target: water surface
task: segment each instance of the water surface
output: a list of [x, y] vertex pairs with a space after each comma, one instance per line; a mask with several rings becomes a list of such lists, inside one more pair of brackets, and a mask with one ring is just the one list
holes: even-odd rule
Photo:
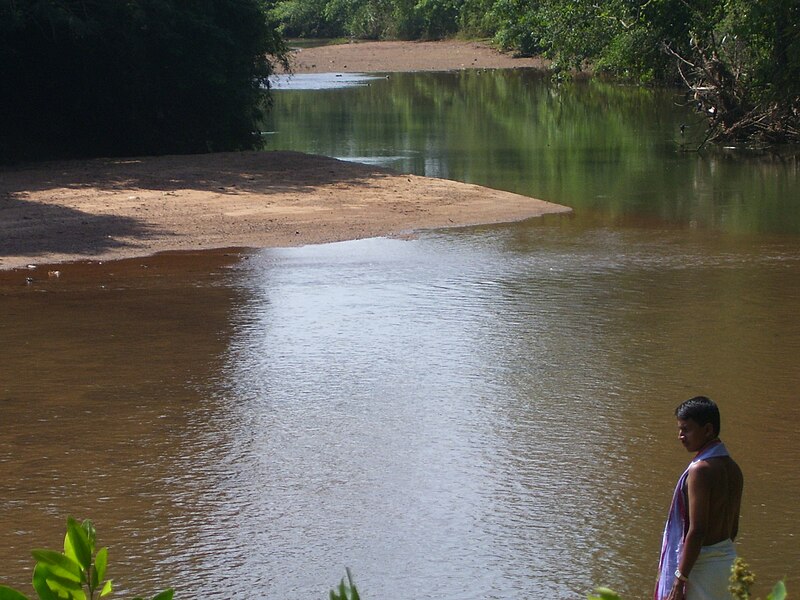
[[24, 587], [30, 575], [29, 548], [59, 546], [67, 514], [94, 518], [122, 598], [174, 585], [182, 598], [323, 598], [350, 565], [365, 598], [581, 598], [596, 584], [611, 585], [630, 598], [650, 597], [670, 489], [689, 458], [677, 442], [673, 406], [698, 392], [717, 398], [723, 410], [723, 436], [747, 475], [739, 549], [758, 571], [762, 587], [787, 574], [790, 590], [800, 588], [797, 496], [800, 488], [796, 443], [800, 341], [800, 254], [797, 163], [791, 156], [761, 157], [680, 152], [679, 124], [693, 117], [675, 104], [675, 93], [579, 84], [551, 86], [530, 73], [397, 75], [366, 86], [335, 90], [277, 91], [270, 144], [512, 189], [576, 207], [576, 214], [508, 225], [426, 233], [409, 240], [366, 240], [305, 248], [264, 250], [248, 256], [164, 257], [103, 265], [64, 266], [56, 279], [38, 271], [6, 277], [0, 289], [0, 533], [3, 582]]
[[[704, 119], [687, 107], [686, 95], [677, 90], [628, 87], [598, 82], [578, 81], [553, 85], [546, 75], [534, 70], [393, 74], [362, 87], [313, 90], [277, 89], [273, 111], [263, 128], [271, 133], [266, 139], [269, 148], [305, 151], [386, 166], [407, 172], [474, 183], [525, 194], [573, 207], [579, 219], [609, 226], [642, 225], [644, 221], [736, 233], [800, 233], [800, 147], [769, 154], [747, 153], [724, 149], [694, 152], [703, 140]], [[306, 80], [299, 77], [289, 82], [303, 89]]]

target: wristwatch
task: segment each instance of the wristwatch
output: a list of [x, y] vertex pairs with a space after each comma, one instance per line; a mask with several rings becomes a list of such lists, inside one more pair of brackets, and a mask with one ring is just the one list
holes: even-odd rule
[[688, 577], [682, 574], [681, 570], [677, 568], [674, 574], [677, 579], [684, 583], [688, 581]]

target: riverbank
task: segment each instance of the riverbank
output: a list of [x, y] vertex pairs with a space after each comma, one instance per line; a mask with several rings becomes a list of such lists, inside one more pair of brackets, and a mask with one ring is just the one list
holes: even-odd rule
[[[83, 260], [113, 260], [145, 256], [166, 251], [181, 251], [236, 247], [291, 246], [406, 233], [413, 230], [515, 221], [570, 209], [514, 194], [451, 181], [407, 175], [365, 165], [291, 152], [247, 152], [219, 154], [69, 161], [0, 168], [0, 270]], [[485, 43], [457, 41], [434, 42], [374, 42], [332, 45], [293, 51], [293, 72], [359, 71], [376, 72], [524, 67], [539, 68], [545, 65], [540, 59], [517, 58], [498, 52]]]
[[360, 42], [292, 49], [290, 62], [293, 73], [348, 72], [384, 72], [441, 71], [468, 69], [523, 68], [546, 69], [551, 61], [538, 57], [517, 57], [511, 54], [500, 52], [486, 42], [455, 40], [421, 42], [401, 41], [371, 42]]
[[166, 251], [183, 251], [232, 247], [270, 247], [303, 245], [379, 236], [397, 236], [414, 230], [516, 221], [550, 213], [569, 212], [566, 207], [515, 194], [452, 181], [400, 174], [382, 168], [294, 152], [246, 152], [199, 155], [55, 162], [0, 170], [0, 269], [86, 260], [104, 261], [145, 256]]

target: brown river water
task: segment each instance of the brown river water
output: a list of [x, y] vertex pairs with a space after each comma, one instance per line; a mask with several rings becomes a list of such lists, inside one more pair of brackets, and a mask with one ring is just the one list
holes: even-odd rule
[[270, 148], [303, 150], [507, 189], [572, 206], [576, 214], [509, 225], [422, 233], [412, 239], [374, 239], [302, 248], [162, 256], [119, 263], [71, 265], [0, 274], [0, 583], [30, 590], [31, 548], [60, 546], [67, 516], [94, 519], [100, 544], [108, 546], [116, 598], [150, 594], [173, 585], [182, 599], [324, 599], [350, 566], [365, 600], [389, 600], [420, 596], [445, 599], [584, 598], [595, 585], [613, 586], [629, 600], [651, 597], [664, 520], [675, 481], [690, 458], [678, 442], [673, 409], [699, 392], [718, 400], [723, 414], [722, 437], [746, 473], [739, 550], [758, 574], [757, 597], [786, 575], [790, 595], [800, 590], [800, 453], [796, 438], [800, 421], [800, 170], [797, 155], [679, 152], [696, 129], [696, 118], [678, 106], [674, 92], [590, 84], [554, 84], [532, 73], [477, 73], [396, 75], [367, 81], [317, 77], [277, 92], [268, 137]]
[[649, 595], [670, 488], [689, 458], [678, 443], [672, 411], [678, 402], [701, 391], [719, 400], [723, 413], [723, 437], [747, 474], [740, 548], [766, 584], [788, 574], [790, 589], [797, 588], [798, 538], [797, 357], [800, 353], [800, 245], [795, 238], [733, 238], [676, 229], [583, 227], [567, 217], [515, 225], [426, 233], [413, 240], [365, 240], [317, 247], [159, 257], [118, 263], [61, 266], [58, 279], [40, 271], [4, 274], [0, 302], [0, 467], [3, 582], [24, 588], [31, 574], [30, 548], [59, 546], [66, 516], [91, 517], [110, 552], [110, 572], [122, 597], [175, 585], [181, 598], [322, 598], [350, 566], [365, 598], [397, 598], [412, 595], [447, 598], [584, 597], [594, 584], [611, 585], [633, 599]]

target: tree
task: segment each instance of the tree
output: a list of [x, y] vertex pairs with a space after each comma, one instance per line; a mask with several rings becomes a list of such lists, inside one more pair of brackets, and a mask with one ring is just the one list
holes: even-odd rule
[[716, 6], [696, 7], [691, 14], [686, 44], [680, 49], [673, 40], [666, 39], [664, 45], [666, 52], [673, 57], [681, 79], [690, 91], [698, 109], [706, 114], [709, 120], [708, 140], [772, 144], [800, 140], [800, 8], [800, 0], [728, 0]]
[[260, 0], [130, 0], [123, 2], [100, 0], [0, 0], [0, 78], [6, 88], [0, 101], [0, 160], [74, 156], [185, 153], [252, 148], [260, 142], [255, 125], [266, 100], [265, 89], [275, 61], [285, 61], [286, 50], [282, 39], [266, 19], [267, 6]]
[[284, 35], [292, 37], [307, 37], [311, 38], [340, 37], [345, 35], [344, 24], [341, 20], [331, 16], [327, 10], [328, 0], [285, 0], [276, 3], [271, 13], [274, 19], [278, 22]]
[[639, 81], [686, 86], [691, 103], [709, 119], [708, 140], [771, 144], [800, 140], [800, 0], [610, 0], [600, 3], [589, 0], [542, 0], [532, 3], [521, 0], [495, 0], [492, 9], [496, 40], [505, 47], [528, 53], [542, 53], [554, 59], [557, 67], [578, 68], [588, 63], [594, 70]]

